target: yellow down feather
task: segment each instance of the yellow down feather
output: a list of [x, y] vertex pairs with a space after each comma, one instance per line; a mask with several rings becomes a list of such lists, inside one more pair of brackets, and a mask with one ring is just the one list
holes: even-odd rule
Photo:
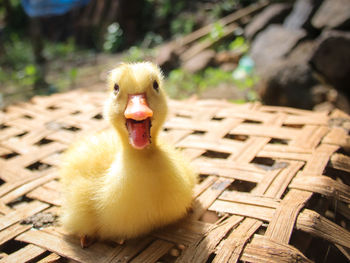
[[[104, 239], [124, 239], [136, 237], [147, 233], [154, 229], [173, 222], [184, 216], [191, 205], [192, 197], [192, 189], [195, 183], [195, 176], [188, 163], [179, 152], [159, 139], [158, 134], [165, 119], [167, 110], [166, 97], [163, 90], [162, 76], [158, 67], [151, 63], [144, 62], [133, 64], [122, 64], [110, 73], [109, 82], [109, 98], [105, 105], [105, 117], [112, 124], [113, 129], [90, 135], [74, 143], [64, 154], [60, 171], [62, 187], [63, 203], [61, 221], [64, 227], [71, 233], [81, 236], [87, 235]], [[149, 106], [153, 111], [151, 134], [152, 142], [146, 149], [139, 150], [132, 147], [129, 143], [128, 134], [123, 113], [126, 106], [128, 94], [146, 92]], [[159, 90], [154, 90], [151, 84], [156, 80], [159, 84]], [[120, 89], [117, 95], [113, 91], [113, 87], [117, 83]]]

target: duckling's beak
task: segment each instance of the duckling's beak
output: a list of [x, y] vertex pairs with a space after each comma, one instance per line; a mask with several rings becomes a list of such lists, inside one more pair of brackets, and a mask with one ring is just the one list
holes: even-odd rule
[[150, 129], [151, 127], [151, 117], [153, 116], [153, 112], [148, 105], [146, 96], [145, 92], [141, 94], [133, 94], [128, 96], [128, 100], [126, 108], [124, 112], [124, 115], [126, 119], [126, 123], [127, 129], [129, 133], [129, 139], [130, 143], [134, 148], [138, 149], [142, 149], [151, 143]]

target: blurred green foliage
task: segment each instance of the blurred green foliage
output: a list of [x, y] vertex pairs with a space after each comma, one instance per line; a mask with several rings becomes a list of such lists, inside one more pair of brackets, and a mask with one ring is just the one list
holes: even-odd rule
[[237, 51], [242, 53], [246, 53], [248, 51], [249, 47], [248, 43], [246, 41], [243, 36], [238, 36], [228, 45], [228, 49], [233, 51]]
[[224, 26], [219, 22], [215, 22], [211, 31], [209, 35], [208, 34], [208, 38], [212, 41], [217, 41], [219, 39], [223, 37], [224, 33]]
[[167, 18], [172, 15], [177, 14], [178, 14], [185, 9], [187, 1], [183, 0], [173, 1], [175, 0], [147, 0], [147, 1], [150, 5], [154, 7], [154, 11], [155, 19], [163, 19]]
[[133, 46], [128, 49], [123, 57], [123, 61], [130, 62], [140, 62], [146, 60], [151, 60], [149, 59], [155, 56], [155, 51], [154, 49], [146, 48], [142, 48], [137, 46]]
[[162, 36], [156, 33], [152, 32], [147, 32], [143, 40], [140, 45], [140, 47], [147, 49], [149, 49], [155, 46], [160, 45], [164, 41]]
[[[41, 79], [44, 71], [48, 73], [49, 90], [64, 90], [74, 87], [81, 72], [80, 67], [87, 61], [91, 61], [96, 52], [114, 53], [123, 51], [123, 60], [132, 62], [148, 60], [156, 55], [153, 47], [161, 44], [166, 40], [188, 34], [209, 22], [213, 22], [235, 10], [241, 2], [252, 2], [256, 0], [220, 0], [212, 2], [177, 0], [144, 0], [139, 39], [131, 46], [126, 46], [125, 33], [117, 21], [107, 24], [103, 27], [91, 28], [89, 39], [94, 44], [88, 49], [77, 45], [77, 35], [68, 35], [58, 41], [43, 37], [44, 43], [43, 55], [47, 62], [44, 67], [38, 65], [35, 60], [29, 35], [30, 33], [29, 27], [30, 21], [23, 11], [20, 0], [9, 0], [11, 7], [11, 15], [8, 14], [2, 0], [0, 0], [0, 81], [2, 86], [14, 87], [10, 92], [21, 92], [26, 89], [33, 90], [33, 85]], [[248, 90], [255, 84], [256, 80], [251, 76], [239, 82], [233, 78], [231, 73], [214, 68], [208, 68], [197, 74], [190, 74], [181, 69], [177, 69], [170, 72], [167, 86], [170, 96], [176, 98], [182, 98], [197, 92], [201, 92], [222, 82], [229, 83]], [[239, 50], [244, 53], [249, 47], [242, 37], [236, 37], [234, 41], [222, 42], [213, 48], [217, 50]], [[213, 41], [218, 40], [224, 33], [224, 28], [218, 21], [207, 38]], [[254, 99], [254, 94], [249, 97]]]
[[228, 0], [224, 1], [219, 1], [214, 7], [211, 13], [214, 18], [218, 18], [224, 16], [229, 13], [235, 10], [236, 7], [237, 9], [237, 5], [242, 1], [238, 0]]
[[[222, 83], [230, 84], [233, 88], [237, 88], [244, 91], [245, 97], [243, 100], [234, 101], [240, 103], [248, 101], [254, 101], [258, 99], [258, 96], [254, 88], [259, 79], [258, 78], [254, 71], [254, 65], [250, 65], [248, 70], [246, 61], [250, 61], [250, 57], [242, 57], [245, 59], [245, 63], [240, 63], [236, 70], [227, 72], [219, 68], [214, 68], [210, 67], [205, 69], [202, 71], [195, 74], [190, 73], [180, 68], [171, 71], [166, 81], [166, 86], [165, 86], [170, 97], [180, 99], [187, 97], [194, 94], [199, 94], [207, 89], [215, 87]], [[239, 36], [228, 44], [226, 49], [233, 51], [239, 52], [243, 54], [247, 52], [249, 47], [247, 43], [243, 37]], [[219, 31], [219, 25], [213, 29]]]
[[0, 57], [0, 63], [2, 67], [0, 71], [0, 80], [4, 86], [11, 81], [21, 86], [30, 86], [34, 84], [38, 76], [37, 75], [38, 71], [35, 66], [33, 62], [34, 58], [31, 47], [29, 41], [21, 41], [18, 35], [14, 33], [12, 33], [9, 40], [3, 43], [3, 47], [4, 53]]
[[171, 25], [170, 28], [172, 37], [177, 37], [179, 36], [188, 34], [192, 32], [195, 26], [195, 18], [187, 13], [182, 13], [175, 19], [171, 21]]
[[120, 26], [116, 21], [108, 26], [107, 31], [105, 35], [105, 39], [103, 45], [103, 50], [109, 52], [114, 52], [118, 50], [119, 50], [123, 43], [123, 31]]
[[57, 42], [45, 41], [44, 50], [43, 48], [43, 53], [45, 57], [48, 61], [52, 61], [60, 58], [64, 60], [68, 58], [72, 58], [77, 55], [75, 54], [83, 50], [77, 48], [74, 38], [69, 38], [64, 42]]
[[[6, 41], [3, 44], [4, 53], [0, 55], [0, 62], [1, 66], [0, 73], [0, 81], [3, 86], [18, 86], [18, 92], [23, 92], [33, 90], [33, 85], [42, 79], [42, 70], [53, 72], [51, 78], [51, 87], [55, 87], [59, 90], [66, 90], [71, 87], [73, 87], [78, 75], [78, 65], [81, 61], [82, 57], [87, 60], [89, 56], [88, 51], [77, 48], [73, 38], [69, 38], [66, 42], [60, 42], [56, 43], [45, 41], [43, 52], [44, 56], [47, 61], [45, 64], [45, 69], [36, 64], [33, 54], [32, 47], [28, 39], [20, 40], [18, 35], [12, 33], [10, 40]], [[53, 90], [48, 89], [47, 92], [51, 92]], [[43, 93], [42, 90], [37, 92]], [[63, 79], [66, 81], [61, 81]]]
[[194, 94], [199, 94], [207, 89], [216, 87], [218, 85], [223, 83], [232, 85], [232, 88], [237, 87], [246, 92], [245, 101], [252, 101], [257, 100], [257, 95], [253, 88], [256, 83], [257, 79], [255, 75], [248, 76], [243, 80], [239, 80], [235, 79], [232, 72], [228, 72], [218, 68], [209, 67], [201, 72], [194, 74], [187, 72], [180, 68], [171, 71], [166, 81], [165, 87], [170, 97], [177, 99], [181, 99], [185, 98]]
[[6, 41], [3, 42], [3, 54], [0, 55], [0, 64], [3, 66], [15, 69], [15, 70], [22, 69], [26, 65], [32, 62], [34, 58], [32, 51], [31, 46], [28, 39], [22, 40], [19, 35], [15, 33], [11, 33]]

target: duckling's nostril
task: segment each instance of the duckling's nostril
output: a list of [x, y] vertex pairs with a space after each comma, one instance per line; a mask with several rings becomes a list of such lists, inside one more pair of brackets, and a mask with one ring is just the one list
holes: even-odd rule
[[146, 94], [142, 93], [144, 94], [137, 94], [129, 95], [128, 100], [127, 106], [124, 113], [125, 118], [130, 119], [132, 119], [138, 121], [144, 120], [153, 116], [153, 111], [149, 108], [146, 97]]

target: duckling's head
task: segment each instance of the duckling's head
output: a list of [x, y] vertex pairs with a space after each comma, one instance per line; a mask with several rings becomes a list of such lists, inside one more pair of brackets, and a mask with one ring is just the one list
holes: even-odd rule
[[105, 105], [105, 116], [119, 133], [122, 140], [125, 144], [140, 150], [145, 149], [150, 147], [156, 138], [166, 117], [167, 109], [166, 96], [163, 87], [163, 77], [159, 67], [152, 63], [148, 62], [139, 62], [141, 63], [121, 64], [110, 72], [108, 83], [110, 95]]

